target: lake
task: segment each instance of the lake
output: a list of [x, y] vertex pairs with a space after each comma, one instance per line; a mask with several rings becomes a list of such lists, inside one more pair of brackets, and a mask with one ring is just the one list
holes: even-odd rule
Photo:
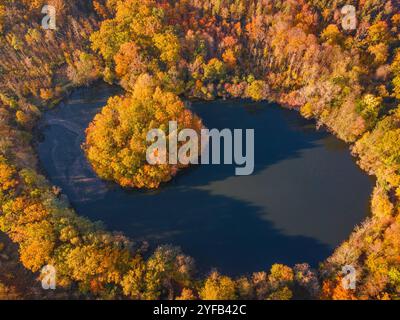
[[197, 266], [201, 272], [208, 272], [213, 268], [232, 276], [270, 269], [273, 263], [293, 264], [306, 262], [315, 267], [330, 255], [333, 251], [369, 213], [369, 199], [375, 182], [359, 169], [351, 156], [347, 145], [325, 131], [315, 129], [315, 123], [304, 119], [297, 113], [266, 102], [259, 103], [243, 100], [235, 100], [192, 103], [191, 109], [202, 118], [207, 128], [255, 129], [255, 170], [251, 176], [235, 176], [235, 165], [199, 165], [183, 171], [174, 180], [155, 191], [124, 190], [114, 183], [104, 182], [97, 178], [87, 161], [81, 148], [86, 127], [106, 103], [109, 97], [121, 93], [120, 89], [101, 84], [93, 87], [74, 91], [70, 97], [56, 108], [45, 113], [41, 126], [41, 140], [38, 146], [39, 157], [44, 172], [53, 184], [60, 187], [78, 213], [95, 221], [101, 220], [109, 231], [120, 231], [137, 241], [147, 240], [152, 248], [160, 244], [171, 244], [180, 246], [185, 253], [195, 258]]

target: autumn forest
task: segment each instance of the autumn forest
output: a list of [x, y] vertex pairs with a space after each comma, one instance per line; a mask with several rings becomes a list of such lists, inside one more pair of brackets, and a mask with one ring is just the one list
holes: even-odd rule
[[[400, 2], [396, 0], [109, 0], [1, 0], [0, 9], [0, 299], [80, 299], [263, 300], [315, 299], [332, 300], [399, 299], [400, 292]], [[76, 88], [91, 86], [101, 81], [122, 87], [123, 94], [112, 97], [88, 126], [82, 150], [99, 178], [126, 188], [149, 190], [171, 182], [179, 172], [185, 171], [188, 165], [174, 164], [149, 165], [146, 161], [147, 131], [165, 127], [174, 119], [180, 128], [190, 128], [199, 133], [204, 126], [201, 118], [188, 108], [186, 102], [237, 99], [275, 102], [314, 122], [345, 142], [362, 170], [377, 179], [370, 200], [370, 214], [317, 269], [303, 261], [290, 266], [276, 263], [268, 270], [251, 270], [240, 277], [231, 277], [212, 269], [206, 276], [196, 273], [196, 263], [189, 253], [167, 243], [151, 251], [139, 242], [120, 233], [113, 232], [76, 213], [61, 190], [46, 178], [37, 157], [38, 124], [44, 113], [54, 108]], [[58, 291], [52, 292], [40, 289], [40, 271], [46, 264], [56, 267]], [[343, 289], [341, 269], [345, 265], [353, 265], [358, 271], [358, 286], [351, 290]], [[341, 8], [347, 4], [356, 6], [357, 27], [353, 30], [343, 29]], [[45, 4], [56, 8], [57, 30], [44, 29], [41, 24]]]

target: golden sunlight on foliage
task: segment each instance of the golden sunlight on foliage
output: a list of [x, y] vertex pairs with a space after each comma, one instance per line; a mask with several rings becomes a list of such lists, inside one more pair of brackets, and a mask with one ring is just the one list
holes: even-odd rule
[[[397, 1], [361, 0], [357, 7], [358, 29], [351, 33], [341, 29], [339, 4], [344, 1], [312, 0], [252, 1], [185, 0], [179, 1], [145, 0], [97, 0], [93, 1], [65, 0], [7, 0], [0, 5], [0, 229], [18, 246], [21, 266], [35, 272], [48, 263], [57, 267], [58, 285], [87, 298], [176, 299], [287, 299], [305, 298], [342, 299], [400, 299], [400, 15]], [[34, 130], [42, 113], [59, 102], [75, 86], [89, 85], [102, 76], [108, 83], [119, 83], [127, 92], [125, 96], [112, 98], [88, 128], [84, 150], [96, 173], [103, 179], [114, 181], [125, 187], [156, 188], [173, 177], [182, 166], [168, 164], [151, 166], [146, 163], [147, 133], [152, 128], [167, 129], [169, 120], [176, 120], [181, 128], [192, 128], [198, 132], [202, 127], [201, 120], [186, 109], [181, 99], [250, 98], [257, 101], [270, 100], [300, 111], [305, 118], [313, 118], [343, 140], [352, 144], [352, 152], [361, 168], [378, 179], [371, 201], [372, 213], [315, 272], [306, 264], [293, 266], [273, 265], [270, 272], [262, 271], [234, 279], [213, 271], [205, 280], [195, 276], [193, 260], [172, 247], [163, 246], [147, 254], [122, 235], [116, 235], [77, 215], [60, 193], [40, 172], [34, 148], [37, 139]], [[40, 9], [45, 3], [54, 4], [60, 13], [57, 32], [45, 31], [40, 26]], [[342, 265], [354, 264], [359, 271], [359, 284], [354, 291], [344, 290], [339, 275]], [[19, 297], [12, 286], [5, 285], [0, 278], [0, 299]]]
[[174, 165], [167, 164], [151, 165], [146, 162], [146, 152], [150, 143], [146, 141], [147, 133], [152, 129], [161, 129], [167, 134], [169, 121], [177, 121], [179, 128], [193, 128], [199, 133], [202, 127], [201, 120], [185, 109], [183, 102], [174, 94], [162, 91], [159, 87], [155, 86], [154, 82], [150, 76], [145, 74], [139, 77], [130, 97], [115, 97], [109, 100], [108, 104], [94, 120], [87, 130], [87, 137], [84, 148], [89, 160], [97, 174], [103, 179], [115, 181], [124, 187], [149, 188], [157, 188], [161, 183], [169, 181], [184, 165], [180, 164]]
[[206, 280], [203, 288], [200, 292], [200, 297], [204, 300], [232, 300], [236, 299], [235, 286], [234, 282], [228, 277], [219, 275], [217, 272], [212, 272], [210, 276]]

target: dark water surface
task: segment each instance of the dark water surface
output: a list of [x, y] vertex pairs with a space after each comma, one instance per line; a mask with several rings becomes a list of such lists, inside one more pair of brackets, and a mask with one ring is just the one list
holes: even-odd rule
[[203, 165], [188, 170], [159, 190], [150, 192], [125, 190], [112, 183], [106, 183], [98, 179], [89, 166], [80, 147], [84, 139], [84, 132], [89, 123], [111, 95], [120, 94], [117, 88], [101, 85], [88, 89], [76, 90], [67, 101], [55, 109], [46, 113], [43, 120], [43, 139], [38, 148], [40, 159], [45, 172], [53, 184], [61, 187], [78, 213], [91, 219], [103, 221], [109, 230], [122, 231], [135, 240], [147, 240], [152, 246], [168, 243], [181, 246], [184, 252], [194, 257], [200, 270], [207, 271], [214, 267], [228, 275], [234, 275], [269, 269], [272, 263], [290, 264], [307, 262], [314, 266], [330, 255], [333, 251], [368, 214], [368, 204], [373, 182], [356, 165], [350, 154], [346, 145], [327, 133], [315, 130], [313, 122], [302, 119], [297, 113], [266, 103], [254, 103], [246, 101], [223, 101], [194, 103], [192, 109], [201, 117], [208, 128], [255, 128], [255, 170], [253, 175], [238, 177], [234, 175], [234, 167], [229, 165]]

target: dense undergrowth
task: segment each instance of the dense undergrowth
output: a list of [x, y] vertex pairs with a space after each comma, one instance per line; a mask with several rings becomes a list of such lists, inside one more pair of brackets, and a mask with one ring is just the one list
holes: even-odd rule
[[[397, 299], [400, 291], [400, 125], [400, 98], [399, 1], [356, 0], [358, 25], [355, 31], [342, 30], [340, 9], [347, 1], [311, 0], [293, 1], [289, 0], [139, 1], [134, 0], [82, 1], [49, 0], [57, 9], [58, 31], [42, 30], [40, 10], [45, 1], [5, 0], [0, 6], [0, 205], [0, 229], [19, 245], [19, 258], [24, 267], [36, 273], [47, 263], [56, 266], [59, 285], [89, 297], [149, 299], [169, 298], [174, 299], [280, 299], [303, 298], [342, 299]], [[249, 97], [255, 100], [269, 99], [299, 110], [304, 117], [313, 118], [351, 145], [361, 167], [378, 178], [371, 202], [372, 214], [314, 273], [305, 263], [291, 267], [276, 264], [268, 272], [262, 271], [235, 279], [213, 272], [205, 279], [196, 278], [194, 261], [175, 248], [164, 246], [151, 253], [120, 234], [106, 232], [98, 225], [76, 215], [62, 195], [39, 173], [35, 154], [33, 129], [42, 112], [62, 98], [71, 87], [88, 84], [101, 76], [107, 81], [120, 83], [128, 93], [120, 100], [133, 110], [140, 99], [135, 89], [140, 82], [142, 92], [150, 92], [154, 95], [162, 93], [171, 97], [154, 117], [169, 119], [162, 113], [172, 105], [181, 106], [178, 96], [212, 99], [219, 97]], [[339, 276], [342, 266], [350, 264], [357, 268], [357, 290], [344, 290]], [[115, 161], [117, 165], [136, 150], [134, 146]], [[131, 135], [137, 133], [134, 129], [120, 136], [123, 146]], [[149, 182], [145, 174], [139, 181], [145, 186]], [[163, 172], [161, 180], [170, 178], [171, 172]], [[107, 103], [110, 110], [116, 102], [114, 98]], [[103, 142], [95, 137], [89, 143], [95, 144]], [[12, 292], [0, 284], [0, 292]]]

